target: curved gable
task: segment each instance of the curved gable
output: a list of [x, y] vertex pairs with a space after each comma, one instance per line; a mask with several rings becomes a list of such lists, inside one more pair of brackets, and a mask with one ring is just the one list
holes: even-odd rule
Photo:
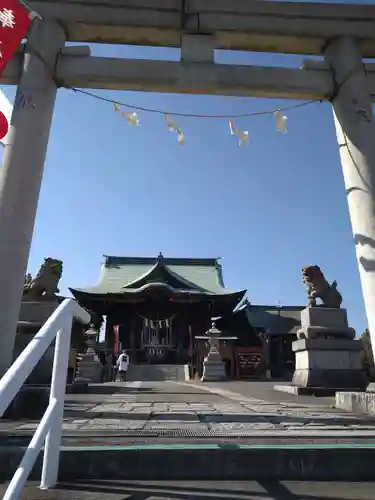
[[123, 286], [122, 289], [128, 289], [143, 288], [145, 285], [155, 283], [164, 283], [172, 288], [180, 290], [193, 290], [205, 292], [208, 291], [188, 280], [171, 269], [162, 261], [158, 261], [153, 267], [137, 279]]

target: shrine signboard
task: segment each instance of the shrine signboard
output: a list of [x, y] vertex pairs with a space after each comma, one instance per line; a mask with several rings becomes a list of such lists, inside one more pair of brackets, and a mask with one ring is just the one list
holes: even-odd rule
[[262, 347], [236, 347], [236, 357], [237, 377], [240, 379], [259, 377], [261, 375], [264, 363], [264, 355]]

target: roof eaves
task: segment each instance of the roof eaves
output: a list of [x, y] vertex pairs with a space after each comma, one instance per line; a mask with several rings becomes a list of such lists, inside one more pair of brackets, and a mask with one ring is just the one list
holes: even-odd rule
[[235, 312], [236, 312], [249, 308], [251, 305], [249, 301], [246, 296], [244, 296], [240, 303], [237, 305], [234, 311]]
[[268, 310], [273, 310], [277, 311], [284, 310], [293, 310], [300, 311], [306, 308], [306, 305], [301, 306], [301, 305], [296, 306], [288, 305], [261, 305], [253, 304], [249, 302], [249, 304], [250, 308], [267, 311]]
[[211, 293], [204, 291], [202, 292], [198, 290], [189, 290], [176, 288], [164, 282], [150, 282], [152, 283], [147, 283], [137, 288], [132, 288], [122, 287], [122, 289], [119, 293], [134, 293], [134, 294], [142, 292], [149, 289], [156, 288], [163, 288], [169, 290], [170, 292], [174, 292], [186, 294], [186, 295], [197, 294], [211, 295]]

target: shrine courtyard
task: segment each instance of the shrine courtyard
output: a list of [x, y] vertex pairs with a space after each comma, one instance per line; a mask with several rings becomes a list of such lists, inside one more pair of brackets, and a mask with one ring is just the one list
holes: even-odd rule
[[[66, 396], [63, 430], [63, 438], [59, 477], [61, 481], [89, 480], [94, 479], [138, 480], [154, 478], [161, 480], [187, 480], [202, 473], [202, 480], [223, 479], [257, 479], [274, 480], [279, 476], [284, 480], [324, 480], [357, 481], [373, 479], [372, 458], [375, 445], [375, 421], [370, 417], [341, 412], [333, 408], [334, 399], [291, 395], [274, 391], [272, 382], [245, 382], [237, 381], [222, 383], [178, 382], [143, 382], [133, 381], [91, 385], [88, 394], [71, 394]], [[38, 421], [3, 421], [0, 432], [0, 480], [6, 481], [14, 471], [25, 446], [36, 429]], [[38, 463], [30, 479], [38, 479]], [[50, 495], [42, 498], [60, 498], [55, 491]], [[354, 496], [331, 498], [360, 498]]]
[[[375, 420], [370, 417], [341, 412], [334, 408], [334, 398], [319, 398], [308, 396], [295, 396], [275, 391], [271, 382], [245, 382], [237, 381], [221, 383], [132, 381], [97, 384], [92, 384], [88, 394], [67, 394], [65, 404], [63, 445], [91, 446], [96, 445], [118, 445], [164, 443], [213, 443], [230, 442], [235, 438], [237, 443], [320, 443], [375, 442]], [[2, 423], [0, 435], [12, 441], [31, 436], [36, 428], [38, 422], [17, 420]]]

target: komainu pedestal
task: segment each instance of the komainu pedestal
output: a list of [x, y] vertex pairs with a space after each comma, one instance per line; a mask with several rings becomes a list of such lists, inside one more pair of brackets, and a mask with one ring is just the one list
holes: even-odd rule
[[353, 340], [355, 337], [355, 330], [348, 326], [347, 312], [346, 309], [315, 306], [316, 307], [307, 307], [301, 311], [301, 327], [297, 332], [297, 339], [327, 338], [332, 339], [344, 339]]
[[[56, 298], [53, 300], [38, 301], [32, 300], [26, 301], [22, 300], [21, 305], [13, 356], [15, 360], [26, 347], [60, 304], [59, 300]], [[27, 381], [30, 384], [48, 384], [51, 382], [53, 361], [54, 357], [54, 341], [47, 349], [45, 353], [31, 373]]]
[[[292, 347], [295, 354], [295, 369], [292, 386], [275, 386], [275, 389], [294, 394], [334, 394], [337, 389], [351, 390], [356, 389], [362, 390], [366, 387], [367, 381], [361, 358], [361, 340], [355, 340], [355, 330], [349, 327], [346, 310], [341, 308], [342, 300], [341, 294], [338, 290], [336, 280], [330, 285], [318, 265], [302, 267], [303, 282], [306, 288], [308, 296], [308, 305], [301, 313], [301, 327], [297, 334], [298, 341], [293, 342]], [[317, 299], [321, 300], [322, 305], [317, 305]]]
[[361, 360], [361, 340], [354, 340], [355, 332], [348, 324], [346, 310], [339, 308], [317, 307], [308, 307], [301, 312], [301, 328], [297, 333], [298, 340], [292, 343], [292, 347], [295, 354], [295, 371], [293, 377], [293, 386], [301, 388], [340, 389], [365, 389], [367, 381]]

